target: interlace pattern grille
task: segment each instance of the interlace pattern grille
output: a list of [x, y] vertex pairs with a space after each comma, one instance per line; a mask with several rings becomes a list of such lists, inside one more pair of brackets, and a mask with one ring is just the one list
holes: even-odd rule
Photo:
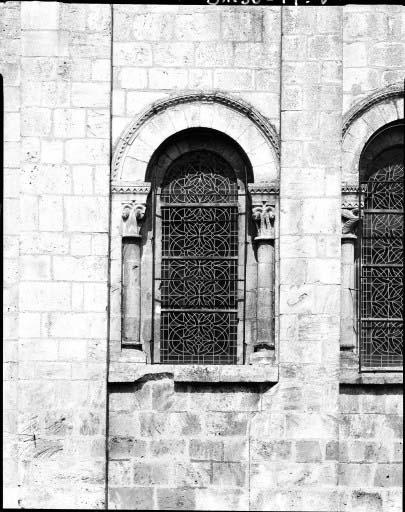
[[402, 366], [403, 341], [403, 272], [404, 268], [403, 237], [404, 168], [403, 164], [394, 164], [379, 170], [366, 182], [362, 224], [360, 274], [360, 335], [361, 367], [366, 368], [393, 368]]
[[194, 151], [177, 159], [168, 172], [168, 177], [161, 190], [162, 251], [161, 274], [160, 360], [164, 363], [197, 364], [235, 364], [237, 355], [238, 291], [238, 189], [234, 172], [225, 160], [217, 154], [207, 151]]

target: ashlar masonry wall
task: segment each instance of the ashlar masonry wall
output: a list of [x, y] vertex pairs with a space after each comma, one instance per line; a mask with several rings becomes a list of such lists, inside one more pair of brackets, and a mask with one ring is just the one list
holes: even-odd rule
[[[5, 505], [24, 508], [290, 510], [397, 512], [401, 509], [402, 391], [395, 379], [385, 386], [368, 379], [341, 380], [339, 359], [341, 234], [341, 160], [355, 177], [358, 141], [368, 132], [403, 114], [400, 99], [362, 115], [346, 156], [342, 148], [342, 117], [360, 100], [403, 77], [404, 29], [403, 7], [387, 5], [367, 6], [274, 7], [74, 4], [51, 2], [7, 2], [0, 7], [2, 25], [1, 66], [5, 88], [5, 269], [4, 290], [5, 422]], [[238, 381], [238, 371], [227, 368], [228, 382], [181, 382], [157, 370], [135, 382], [107, 382], [108, 356], [109, 266], [110, 158], [120, 134], [153, 102], [186, 91], [216, 91], [251, 103], [279, 132], [281, 140], [280, 211], [277, 221], [276, 292], [276, 367], [278, 382]]]
[[[58, 3], [25, 2], [21, 4], [21, 32], [10, 33], [14, 56], [21, 56], [20, 68], [7, 66], [5, 70], [6, 83], [17, 86], [20, 80], [21, 128], [7, 124], [9, 140], [17, 147], [5, 149], [10, 166], [19, 178], [19, 188], [7, 209], [9, 233], [18, 235], [19, 243], [13, 251], [14, 264], [19, 263], [18, 298], [13, 310], [18, 307], [19, 315], [18, 345], [18, 373], [12, 385], [17, 387], [18, 400], [13, 406], [13, 430], [18, 436], [17, 445], [11, 456], [10, 477], [17, 490], [7, 505], [27, 507], [103, 508], [105, 495], [105, 460], [108, 228], [109, 205], [110, 33], [110, 7], [101, 5], [74, 5]], [[18, 6], [4, 6], [6, 13], [19, 11]], [[18, 475], [14, 469], [18, 459]]]

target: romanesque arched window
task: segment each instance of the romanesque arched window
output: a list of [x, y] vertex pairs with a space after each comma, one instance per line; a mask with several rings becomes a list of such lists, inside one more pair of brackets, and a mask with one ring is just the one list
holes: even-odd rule
[[244, 207], [241, 202], [245, 195], [230, 164], [218, 153], [205, 149], [187, 152], [174, 160], [166, 172], [161, 186], [154, 190], [155, 217], [154, 278], [154, 358], [154, 362], [181, 364], [235, 364], [241, 361], [243, 353], [238, 334], [243, 327], [244, 315], [245, 258], [244, 251]]
[[362, 369], [395, 369], [402, 366], [403, 292], [403, 276], [404, 264], [403, 241], [404, 167], [403, 146], [396, 144], [398, 137], [395, 132], [399, 126], [391, 126], [377, 134], [368, 144], [360, 175], [361, 207], [359, 270], [359, 321], [360, 343], [360, 360]]

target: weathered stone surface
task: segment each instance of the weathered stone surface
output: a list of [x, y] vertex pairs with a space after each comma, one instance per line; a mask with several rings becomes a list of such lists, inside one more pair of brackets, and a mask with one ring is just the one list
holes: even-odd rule
[[[108, 437], [109, 474], [108, 507], [114, 509], [327, 510], [381, 512], [400, 511], [402, 408], [399, 373], [361, 374], [342, 358], [339, 376], [340, 262], [340, 169], [356, 183], [360, 151], [375, 130], [403, 115], [402, 100], [386, 99], [361, 114], [340, 146], [342, 113], [360, 100], [403, 77], [404, 35], [400, 6], [280, 7], [137, 5], [81, 5], [53, 2], [8, 2], [1, 6], [1, 69], [5, 86], [5, 196], [4, 349], [6, 506], [17, 508], [105, 508], [106, 363], [107, 337], [111, 335]], [[197, 92], [216, 89], [246, 101], [281, 131], [281, 167], [264, 135], [243, 115], [210, 102], [195, 103], [154, 116], [136, 142], [124, 168], [126, 177], [143, 182], [150, 157], [164, 139], [190, 126], [214, 127], [236, 139], [253, 163], [254, 183], [280, 177], [280, 216], [276, 218], [275, 361], [270, 364], [227, 366], [149, 365], [143, 351], [121, 348], [120, 273], [121, 242], [115, 207], [110, 234], [110, 118], [114, 143], [150, 104], [182, 90]], [[272, 297], [262, 290], [257, 296], [257, 263], [248, 232], [246, 343], [250, 350], [270, 311], [263, 306], [257, 323], [256, 300]], [[144, 292], [142, 339], [150, 342], [151, 293]], [[143, 244], [143, 283], [151, 280], [151, 245]], [[107, 298], [109, 250], [111, 254], [111, 301]], [[111, 329], [107, 330], [107, 313], [110, 307]], [[115, 28], [111, 41], [111, 11]]]

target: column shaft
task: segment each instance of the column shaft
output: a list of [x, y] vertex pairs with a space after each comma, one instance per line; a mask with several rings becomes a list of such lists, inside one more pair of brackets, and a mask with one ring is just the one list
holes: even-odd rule
[[355, 280], [354, 257], [354, 247], [356, 239], [354, 235], [348, 235], [342, 238], [342, 262], [341, 317], [341, 329], [340, 348], [346, 350], [353, 350], [355, 346], [356, 309], [355, 304]]
[[122, 343], [127, 344], [136, 345], [140, 343], [140, 308], [141, 304], [140, 293], [141, 267], [140, 262], [140, 236], [123, 237], [122, 257], [123, 261], [122, 266], [123, 270], [122, 279]]

